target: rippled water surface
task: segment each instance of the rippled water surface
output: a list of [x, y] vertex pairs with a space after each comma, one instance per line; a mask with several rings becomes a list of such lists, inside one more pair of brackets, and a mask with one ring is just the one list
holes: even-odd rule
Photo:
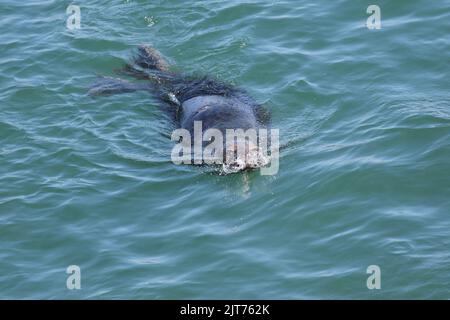
[[[75, 1], [81, 7], [81, 29], [70, 31], [66, 27], [68, 1], [1, 1], [0, 6], [0, 298], [138, 299], [219, 298], [353, 299], [450, 298], [450, 80], [450, 5], [448, 1], [377, 1], [381, 9], [381, 30], [368, 30], [366, 9], [373, 1], [135, 1]], [[177, 69], [192, 73], [210, 73], [246, 89], [272, 112], [272, 125], [280, 130], [281, 143], [289, 145], [280, 152], [280, 170], [276, 176], [261, 176], [258, 171], [222, 176], [210, 173], [206, 168], [174, 165], [170, 160], [170, 123], [147, 92], [93, 98], [85, 95], [96, 74], [113, 75], [140, 43], [152, 43]], [[81, 269], [81, 290], [66, 289], [66, 267], [77, 264]], [[377, 264], [381, 270], [381, 290], [368, 290], [366, 268]]]

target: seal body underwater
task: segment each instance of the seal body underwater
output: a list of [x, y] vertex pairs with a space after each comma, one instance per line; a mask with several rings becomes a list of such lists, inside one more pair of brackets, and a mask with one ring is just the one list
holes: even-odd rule
[[[210, 129], [216, 129], [226, 137], [227, 130], [247, 130], [254, 129], [256, 133], [260, 129], [267, 128], [270, 121], [270, 115], [267, 110], [256, 102], [242, 89], [218, 80], [209, 76], [198, 77], [170, 71], [169, 65], [159, 52], [150, 46], [140, 45], [133, 59], [117, 72], [120, 74], [144, 81], [134, 82], [112, 77], [99, 77], [89, 90], [89, 95], [106, 95], [130, 92], [141, 90], [149, 91], [172, 117], [178, 127], [187, 130], [193, 137], [196, 123], [200, 122], [202, 133]], [[230, 165], [238, 171], [258, 167], [267, 163], [267, 159], [262, 156], [254, 142], [246, 145], [244, 161], [236, 161]], [[221, 153], [225, 155], [225, 149]]]

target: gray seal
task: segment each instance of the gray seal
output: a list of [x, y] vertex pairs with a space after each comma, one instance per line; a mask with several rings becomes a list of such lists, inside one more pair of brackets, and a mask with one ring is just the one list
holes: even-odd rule
[[[178, 127], [183, 128], [193, 133], [195, 121], [202, 121], [202, 130], [217, 129], [225, 136], [227, 129], [241, 129], [245, 130], [267, 128], [270, 122], [270, 114], [264, 107], [259, 104], [244, 90], [209, 76], [191, 76], [178, 72], [172, 72], [168, 63], [156, 49], [146, 45], [138, 46], [137, 54], [117, 73], [142, 81], [134, 82], [112, 77], [99, 77], [89, 90], [89, 95], [107, 95], [144, 90], [150, 92], [159, 102], [163, 109], [168, 112]], [[259, 161], [247, 161], [238, 169], [243, 170], [259, 166]]]

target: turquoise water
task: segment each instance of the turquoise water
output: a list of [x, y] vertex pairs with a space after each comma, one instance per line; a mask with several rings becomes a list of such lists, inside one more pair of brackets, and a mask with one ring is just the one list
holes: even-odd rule
[[[81, 7], [81, 29], [67, 30], [66, 23], [68, 1], [1, 1], [0, 6], [0, 298], [89, 299], [271, 298], [276, 299], [401, 299], [450, 298], [450, 85], [450, 3], [446, 1], [212, 1], [79, 1], [73, 3]], [[245, 88], [271, 111], [273, 126], [280, 129], [281, 142], [289, 146], [280, 153], [280, 170], [276, 176], [261, 176], [258, 171], [221, 176], [200, 167], [174, 165], [170, 160], [170, 123], [147, 92], [92, 98], [85, 93], [97, 74], [112, 75], [141, 43], [150, 43], [167, 57], [175, 69], [193, 73], [210, 73]], [[66, 267], [77, 264], [81, 269], [81, 290], [66, 289]], [[381, 30], [366, 28], [367, 8], [372, 3], [381, 7]], [[368, 290], [366, 268], [377, 264], [381, 271], [381, 289]]]

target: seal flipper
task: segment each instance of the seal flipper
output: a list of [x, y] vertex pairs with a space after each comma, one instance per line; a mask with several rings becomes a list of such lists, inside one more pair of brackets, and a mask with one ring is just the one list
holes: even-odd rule
[[157, 50], [147, 45], [140, 45], [138, 48], [137, 53], [132, 59], [131, 63], [127, 63], [124, 67], [115, 71], [120, 75], [129, 76], [139, 80], [148, 80], [152, 82], [148, 85], [148, 87], [155, 97], [171, 106], [177, 106], [177, 111], [181, 104], [174, 89], [174, 84], [179, 84], [184, 82], [185, 77], [183, 76], [169, 71], [169, 65], [167, 62]]
[[157, 50], [147, 45], [139, 45], [137, 54], [132, 61], [137, 65], [144, 69], [152, 70], [156, 70], [166, 72], [169, 70], [169, 65], [167, 62]]
[[179, 76], [169, 71], [169, 65], [167, 62], [157, 50], [147, 45], [141, 45], [138, 47], [137, 54], [132, 59], [131, 63], [127, 63], [124, 67], [116, 71], [117, 74], [133, 77], [139, 80], [149, 80], [158, 85], [169, 86], [174, 80], [179, 78]]
[[128, 81], [117, 78], [107, 77], [98, 77], [96, 82], [90, 87], [88, 94], [92, 96], [117, 94], [137, 91], [140, 90], [149, 90], [149, 86], [146, 84], [142, 84], [132, 83]]

